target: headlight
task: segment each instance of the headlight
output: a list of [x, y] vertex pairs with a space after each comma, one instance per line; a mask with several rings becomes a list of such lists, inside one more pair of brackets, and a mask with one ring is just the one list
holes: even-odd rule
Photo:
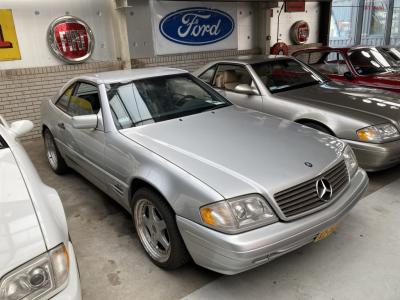
[[364, 128], [357, 131], [357, 135], [360, 140], [365, 142], [380, 143], [392, 141], [400, 138], [400, 136], [399, 132], [395, 126], [391, 124], [385, 124], [381, 125], [377, 125]]
[[279, 220], [262, 196], [254, 194], [255, 195], [249, 195], [215, 203], [202, 207], [200, 211], [203, 222], [208, 226], [227, 233], [236, 233], [270, 224]]
[[64, 244], [62, 244], [52, 250], [34, 259], [6, 275], [0, 282], [0, 300], [11, 300], [24, 299], [28, 300], [41, 298], [45, 295], [59, 288], [65, 284], [68, 278], [69, 270], [69, 258], [67, 250]]
[[350, 176], [351, 178], [356, 172], [358, 168], [358, 163], [355, 155], [353, 151], [350, 146], [346, 146], [343, 152], [343, 156]]

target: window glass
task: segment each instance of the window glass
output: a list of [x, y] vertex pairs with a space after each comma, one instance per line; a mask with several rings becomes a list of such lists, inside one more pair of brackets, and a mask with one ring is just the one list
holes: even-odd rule
[[229, 105], [231, 104], [208, 86], [189, 75], [178, 75], [149, 78], [125, 84], [121, 83], [109, 85], [107, 88], [107, 93], [110, 107], [116, 127], [120, 129], [157, 122], [168, 120], [202, 112], [203, 111], [215, 109]]
[[302, 52], [300, 53], [296, 55], [295, 54], [295, 58], [307, 64], [309, 60], [310, 54], [312, 54], [314, 53]]
[[7, 146], [7, 145], [3, 139], [1, 135], [0, 138], [0, 149], [6, 148]]
[[100, 109], [100, 104], [99, 95], [98, 91], [97, 86], [91, 84], [85, 83], [80, 83], [73, 96], [71, 97], [68, 109], [69, 113], [74, 116], [83, 115], [97, 114]]
[[316, 52], [319, 54], [319, 58], [317, 61], [316, 59], [309, 63], [313, 68], [326, 75], [345, 75], [343, 74], [350, 71], [348, 68], [343, 56], [340, 52], [336, 52], [332, 51], [333, 52]]
[[372, 49], [360, 49], [354, 50], [349, 53], [349, 58], [351, 63], [354, 67], [357, 73], [361, 75], [365, 75], [381, 73], [385, 72], [390, 71], [390, 62], [386, 56], [374, 48]]
[[75, 83], [68, 88], [67, 89], [59, 99], [57, 100], [56, 105], [58, 107], [64, 111], [67, 111], [69, 101], [74, 89], [75, 85]]
[[219, 65], [213, 84], [216, 88], [228, 90], [233, 90], [237, 85], [242, 84], [253, 85], [253, 81], [249, 73], [246, 68], [242, 66], [232, 65]]
[[217, 67], [216, 65], [206, 71], [201, 75], [199, 77], [200, 79], [209, 84], [211, 84]]
[[271, 93], [275, 93], [312, 85], [323, 82], [323, 80], [308, 70], [302, 65], [296, 61], [291, 59], [287, 59], [285, 60], [271, 61], [252, 65], [254, 70]]

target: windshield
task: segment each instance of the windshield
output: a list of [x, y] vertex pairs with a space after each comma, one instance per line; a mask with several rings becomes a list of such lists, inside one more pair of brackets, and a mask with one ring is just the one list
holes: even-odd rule
[[359, 50], [354, 50], [349, 53], [349, 58], [351, 63], [356, 71], [360, 75], [368, 75], [382, 73], [386, 72], [391, 71], [391, 64], [396, 65], [397, 63], [392, 59], [386, 55], [380, 52], [376, 49], [357, 49]]
[[252, 66], [254, 70], [271, 93], [275, 93], [304, 87], [321, 83], [323, 80], [298, 62], [291, 59], [282, 60], [272, 61], [254, 64]]
[[112, 84], [107, 87], [107, 93], [114, 122], [118, 129], [126, 128], [168, 120], [219, 108], [231, 105], [228, 101], [199, 80], [188, 74], [176, 75], [150, 78], [124, 83]]
[[378, 49], [384, 56], [388, 57], [389, 64], [390, 63], [395, 63], [394, 67], [399, 67], [400, 65], [400, 52], [398, 49], [394, 48], [378, 48]]

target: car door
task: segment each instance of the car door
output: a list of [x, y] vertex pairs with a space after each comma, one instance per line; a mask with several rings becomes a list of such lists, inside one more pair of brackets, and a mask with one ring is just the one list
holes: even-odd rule
[[[248, 108], [258, 110], [262, 109], [262, 103], [263, 99], [248, 69], [244, 65], [232, 64], [219, 64], [214, 77], [212, 86], [217, 90], [221, 90], [225, 93], [223, 95], [234, 104]], [[246, 91], [239, 91], [239, 87], [246, 87]]]
[[74, 83], [69, 86], [57, 100], [54, 106], [52, 105], [49, 106], [51, 111], [49, 113], [50, 116], [55, 116], [50, 119], [50, 129], [59, 149], [64, 156], [68, 151], [66, 144], [65, 137], [65, 124], [70, 118], [67, 112], [70, 99], [74, 91], [76, 84]]
[[[97, 84], [82, 81], [77, 83], [68, 105], [67, 113], [68, 117], [63, 120], [61, 125], [64, 129], [64, 139], [67, 149], [67, 154], [68, 158], [77, 168], [81, 173], [96, 184], [101, 186], [106, 180], [106, 175], [102, 166], [104, 158], [104, 148], [105, 134], [102, 119], [100, 100], [100, 96]], [[90, 115], [96, 114], [98, 119], [98, 126], [94, 129], [78, 129], [73, 127], [72, 122], [72, 117]]]

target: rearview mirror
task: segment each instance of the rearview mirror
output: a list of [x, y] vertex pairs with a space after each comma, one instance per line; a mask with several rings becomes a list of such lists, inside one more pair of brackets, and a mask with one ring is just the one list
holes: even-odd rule
[[12, 133], [14, 137], [19, 137], [29, 132], [33, 129], [34, 125], [30, 120], [19, 120], [21, 121], [17, 121], [13, 122], [9, 128], [10, 132]]
[[77, 129], [94, 129], [97, 127], [98, 121], [97, 115], [93, 114], [89, 115], [79, 116], [76, 116], [72, 117], [72, 126]]
[[234, 89], [234, 91], [241, 94], [252, 95], [259, 95], [258, 89], [247, 84], [238, 84]]
[[345, 78], [349, 80], [353, 80], [354, 78], [351, 72], [348, 71], [343, 74]]

